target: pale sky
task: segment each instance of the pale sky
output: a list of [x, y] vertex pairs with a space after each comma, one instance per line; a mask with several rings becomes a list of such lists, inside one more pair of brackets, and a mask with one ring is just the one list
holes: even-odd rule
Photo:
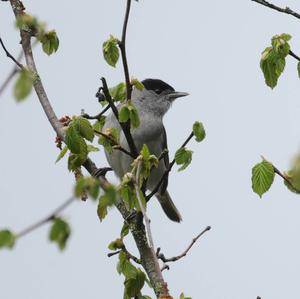
[[[166, 256], [177, 255], [185, 249], [193, 237], [209, 224], [213, 227], [193, 248], [185, 259], [169, 265], [171, 270], [163, 272], [172, 294], [176, 299], [182, 291], [194, 299], [254, 299], [258, 295], [265, 299], [300, 298], [300, 197], [287, 191], [280, 178], [276, 178], [271, 190], [261, 199], [251, 191], [251, 168], [263, 155], [283, 171], [287, 169], [293, 156], [299, 151], [300, 103], [300, 83], [296, 69], [297, 62], [293, 58], [287, 57], [286, 70], [273, 91], [265, 85], [259, 66], [260, 53], [268, 46], [273, 35], [283, 33], [292, 34], [291, 47], [295, 53], [300, 54], [300, 20], [272, 11], [249, 0], [210, 1], [142, 0], [133, 2], [127, 41], [130, 75], [142, 79], [151, 77], [163, 79], [178, 90], [189, 92], [189, 97], [178, 99], [165, 118], [171, 156], [188, 135], [195, 120], [203, 121], [208, 135], [203, 143], [190, 142], [189, 146], [194, 152], [192, 165], [183, 172], [173, 171], [169, 184], [169, 191], [183, 217], [183, 222], [179, 225], [168, 220], [155, 200], [148, 205], [155, 245], [160, 246]], [[124, 280], [116, 272], [117, 257], [107, 258], [107, 244], [119, 235], [122, 219], [116, 210], [112, 210], [101, 224], [96, 214], [97, 204], [76, 202], [62, 214], [72, 225], [72, 235], [65, 251], [61, 253], [56, 246], [48, 241], [49, 224], [19, 240], [13, 251], [0, 251], [0, 264], [1, 298], [45, 299], [62, 298], [122, 298]], [[53, 106], [58, 116], [79, 114], [82, 108], [95, 115], [100, 108], [94, 96], [100, 83], [99, 78], [104, 75], [111, 86], [123, 80], [121, 63], [114, 70], [103, 61], [101, 50], [102, 43], [111, 34], [120, 36], [126, 1], [116, 0], [87, 1], [83, 2], [25, 0], [27, 11], [47, 23], [49, 29], [55, 29], [60, 39], [60, 47], [57, 54], [47, 57], [38, 45], [35, 50], [35, 57], [40, 74]], [[34, 93], [23, 103], [17, 104], [12, 97], [12, 83], [0, 99], [0, 134], [1, 138], [0, 173], [0, 228], [9, 228], [17, 232], [45, 216], [71, 195], [74, 182], [73, 175], [68, 172], [65, 161], [54, 164], [58, 152], [54, 143], [55, 135]], [[0, 34], [9, 50], [17, 56], [20, 48], [18, 31], [14, 28], [13, 16], [8, 2], [0, 2]], [[0, 82], [4, 81], [13, 64], [1, 51], [0, 60]], [[277, 4], [290, 7], [300, 12], [300, 1], [273, 1]], [[102, 151], [91, 156], [100, 167], [107, 165]], [[129, 237], [125, 243], [136, 254], [132, 241]], [[147, 294], [154, 296], [148, 289]]]

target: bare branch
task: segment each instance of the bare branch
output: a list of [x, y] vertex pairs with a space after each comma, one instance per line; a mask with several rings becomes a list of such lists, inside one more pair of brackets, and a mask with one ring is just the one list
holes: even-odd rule
[[185, 251], [181, 254], [180, 255], [169, 258], [166, 258], [161, 252], [160, 254], [160, 249], [157, 250], [157, 257], [163, 261], [165, 263], [170, 262], [174, 262], [179, 260], [184, 257], [185, 257], [192, 247], [202, 235], [211, 229], [210, 225], [209, 227], [208, 225], [205, 229], [194, 238], [193, 237], [192, 241]]
[[108, 111], [110, 109], [110, 105], [107, 105], [101, 112], [94, 116], [90, 116], [90, 115], [86, 113], [82, 113], [82, 115], [81, 116], [87, 119], [92, 120], [99, 120], [104, 113]]
[[109, 257], [111, 257], [118, 254], [122, 251], [125, 252], [126, 255], [128, 259], [131, 259], [138, 264], [141, 264], [141, 260], [136, 257], [129, 252], [125, 246], [126, 245], [124, 245], [121, 250], [116, 250], [118, 251], [111, 252], [106, 255]]
[[252, 1], [262, 5], [270, 8], [279, 12], [291, 15], [299, 19], [300, 19], [300, 14], [292, 10], [288, 7], [282, 8], [271, 3], [267, 1], [263, 0], [250, 0]]
[[131, 100], [132, 86], [130, 82], [129, 70], [128, 65], [126, 53], [126, 35], [128, 22], [131, 5], [131, 0], [127, 0], [127, 2], [124, 20], [122, 32], [122, 35], [121, 42], [119, 42], [119, 45], [121, 53], [124, 71], [126, 86], [127, 96], [127, 100]]
[[59, 214], [73, 202], [75, 198], [74, 197], [70, 197], [70, 198], [58, 207], [48, 216], [31, 225], [23, 230], [16, 234], [16, 238], [18, 238], [18, 239], [28, 234], [47, 223], [50, 221], [51, 221], [58, 217]]
[[25, 68], [24, 67], [19, 61], [18, 63], [18, 60], [14, 58], [15, 57], [11, 54], [10, 53], [5, 46], [1, 37], [0, 38], [0, 43], [5, 52], [7, 56], [8, 57], [21, 69]]
[[[170, 171], [171, 171], [173, 166], [174, 166], [175, 162], [175, 158], [174, 158], [169, 165], [169, 166], [165, 171], [155, 188], [153, 189], [151, 193], [146, 196], [146, 201], [149, 201], [159, 190], [159, 189], [165, 180], [168, 176]], [[192, 131], [191, 133], [185, 141], [180, 148], [184, 148], [192, 138], [193, 138], [194, 134]]]
[[289, 55], [296, 59], [296, 60], [300, 61], [300, 57], [295, 54], [295, 53], [290, 50], [289, 53]]

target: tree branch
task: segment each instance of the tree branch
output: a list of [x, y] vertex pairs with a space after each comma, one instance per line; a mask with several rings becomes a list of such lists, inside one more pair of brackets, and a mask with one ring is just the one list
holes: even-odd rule
[[82, 113], [81, 116], [87, 119], [92, 120], [99, 120], [104, 113], [108, 111], [110, 109], [110, 105], [107, 105], [101, 112], [94, 116], [90, 116], [90, 115], [86, 113]]
[[123, 26], [122, 31], [122, 37], [120, 43], [119, 41], [119, 46], [121, 53], [124, 71], [126, 86], [127, 96], [127, 100], [131, 100], [132, 86], [130, 82], [129, 70], [128, 65], [126, 53], [126, 36], [127, 28], [129, 17], [130, 10], [131, 6], [131, 0], [127, 0], [126, 8]]
[[21, 69], [25, 68], [24, 67], [21, 63], [19, 63], [17, 59], [16, 60], [12, 54], [10, 54], [10, 53], [5, 46], [1, 37], [0, 38], [0, 43], [5, 52], [7, 57], [8, 57]]
[[72, 203], [75, 199], [74, 197], [70, 197], [70, 198], [58, 207], [48, 216], [47, 217], [42, 219], [26, 228], [16, 234], [16, 238], [18, 238], [18, 239], [28, 234], [50, 221], [55, 219], [58, 215], [59, 214]]
[[299, 19], [300, 19], [300, 14], [292, 10], [288, 7], [282, 8], [271, 3], [267, 1], [263, 0], [250, 0], [252, 1], [262, 5], [270, 8], [279, 12], [291, 15]]
[[289, 51], [289, 55], [296, 59], [296, 60], [300, 61], [300, 57], [295, 54], [295, 53], [290, 50]]
[[116, 250], [118, 251], [111, 252], [106, 255], [109, 257], [111, 257], [118, 254], [122, 251], [125, 252], [126, 255], [128, 259], [131, 259], [138, 264], [141, 264], [141, 260], [136, 257], [130, 253], [127, 249], [125, 245], [124, 245], [121, 250]]
[[[175, 157], [170, 164], [168, 168], [167, 168], [156, 186], [152, 191], [151, 193], [146, 196], [146, 201], [148, 202], [159, 190], [159, 189], [165, 180], [168, 176], [170, 171], [171, 171], [173, 166], [175, 163]], [[184, 148], [192, 138], [193, 138], [194, 134], [192, 131], [191, 133], [185, 141], [180, 148]]]
[[202, 235], [211, 229], [211, 228], [212, 227], [208, 226], [194, 238], [193, 237], [192, 241], [184, 252], [181, 254], [180, 255], [169, 258], [167, 258], [163, 255], [165, 254], [160, 253], [160, 248], [158, 248], [157, 253], [157, 257], [160, 259], [165, 263], [170, 262], [174, 262], [179, 260], [184, 257], [185, 257], [192, 247]]

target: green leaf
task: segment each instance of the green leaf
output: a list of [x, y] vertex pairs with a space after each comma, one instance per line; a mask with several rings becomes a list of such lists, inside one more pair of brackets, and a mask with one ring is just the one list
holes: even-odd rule
[[107, 118], [103, 115], [94, 123], [93, 128], [94, 130], [101, 131], [105, 123], [106, 119]]
[[23, 14], [19, 16], [17, 16], [16, 21], [16, 25], [19, 29], [26, 30], [26, 31], [31, 30], [35, 32], [38, 31], [38, 27], [41, 25], [38, 22], [37, 18], [27, 14]]
[[298, 62], [297, 67], [298, 75], [300, 79], [300, 62]]
[[269, 190], [274, 180], [274, 178], [275, 174], [273, 165], [269, 162], [265, 160], [262, 161], [262, 162], [255, 165], [252, 169], [252, 187], [253, 191], [259, 195], [261, 197], [265, 192]]
[[290, 183], [284, 181], [285, 185], [289, 188], [289, 190], [296, 193], [300, 193], [300, 154], [299, 154], [293, 159], [292, 163], [291, 168], [286, 172], [284, 174], [287, 178]]
[[122, 239], [126, 236], [128, 235], [130, 228], [129, 224], [125, 222], [124, 223], [124, 224], [121, 231], [120, 235]]
[[109, 249], [113, 251], [115, 251], [119, 249], [122, 249], [124, 245], [123, 240], [119, 238], [111, 242], [108, 246]]
[[94, 137], [94, 131], [92, 126], [89, 121], [85, 118], [81, 117], [76, 117], [72, 119], [72, 124], [75, 128], [79, 134], [79, 135], [88, 140], [92, 142]]
[[193, 132], [195, 136], [196, 141], [199, 142], [203, 141], [206, 135], [206, 134], [203, 124], [200, 122], [196, 121], [193, 125]]
[[96, 199], [97, 198], [99, 194], [100, 188], [99, 180], [96, 179], [92, 177], [80, 177], [76, 182], [74, 193], [76, 197], [81, 198], [83, 194], [89, 194], [90, 197], [94, 199]]
[[138, 113], [135, 107], [131, 104], [129, 105], [130, 115], [131, 124], [133, 128], [138, 128], [140, 124], [140, 121]]
[[32, 89], [33, 85], [34, 77], [32, 73], [26, 69], [22, 69], [20, 72], [17, 80], [14, 87], [14, 95], [17, 101], [20, 101], [25, 99], [30, 93]]
[[123, 82], [122, 82], [117, 85], [109, 89], [109, 91], [112, 97], [115, 101], [122, 101], [126, 99], [126, 84]]
[[59, 40], [55, 31], [53, 30], [43, 34], [39, 37], [40, 41], [42, 44], [43, 51], [48, 55], [50, 55], [57, 51], [59, 46]]
[[88, 153], [93, 152], [98, 152], [99, 150], [100, 149], [90, 144], [88, 144], [87, 147]]
[[182, 294], [181, 292], [180, 297], [179, 299], [193, 299], [190, 297], [186, 297], [183, 292]]
[[70, 235], [71, 231], [69, 224], [67, 222], [60, 218], [55, 218], [53, 221], [50, 231], [49, 236], [50, 241], [56, 242], [60, 250], [62, 250], [65, 248], [66, 244], [67, 241]]
[[69, 147], [65, 146], [64, 147], [59, 154], [55, 162], [56, 164], [58, 162], [64, 157], [68, 150], [68, 148]]
[[129, 120], [130, 116], [130, 111], [127, 105], [124, 105], [119, 112], [119, 121], [122, 122], [127, 122]]
[[272, 47], [268, 47], [263, 51], [260, 63], [260, 66], [263, 72], [265, 79], [266, 84], [273, 89], [277, 84], [278, 80], [283, 71], [285, 67], [285, 59], [288, 54], [290, 50], [290, 46], [287, 42], [290, 40], [291, 36], [287, 34], [282, 34], [280, 35], [275, 35], [272, 39]]
[[76, 127], [72, 121], [71, 123], [66, 130], [65, 141], [65, 142], [70, 151], [75, 154], [87, 154], [87, 145], [85, 141], [82, 136], [81, 137]]
[[125, 292], [129, 298], [131, 298], [137, 296], [140, 292], [144, 285], [146, 277], [144, 273], [139, 269], [137, 269], [137, 270], [134, 277], [127, 277], [124, 283], [125, 287]]
[[80, 154], [70, 154], [68, 160], [68, 167], [69, 171], [73, 171], [77, 169], [79, 167], [86, 161], [87, 157], [87, 153], [84, 153], [84, 152]]
[[100, 197], [97, 212], [98, 216], [101, 222], [106, 216], [108, 211], [108, 207], [110, 207], [114, 205], [116, 197], [116, 191], [113, 185], [109, 186], [104, 195]]
[[15, 243], [16, 237], [10, 230], [4, 229], [6, 230], [0, 230], [0, 249], [2, 248], [6, 248], [10, 249], [14, 247]]
[[119, 260], [117, 266], [117, 270], [120, 275], [121, 273], [126, 277], [136, 277], [137, 268], [133, 266], [131, 262], [128, 259], [125, 252], [123, 251], [122, 250], [119, 254]]
[[187, 150], [184, 146], [184, 148], [180, 148], [180, 149], [176, 151], [175, 156], [175, 160], [176, 164], [181, 165], [183, 165], [177, 170], [180, 171], [181, 171], [185, 169], [190, 164], [192, 160], [192, 156], [193, 152], [191, 150]]
[[131, 83], [136, 89], [140, 90], [140, 91], [144, 89], [144, 87], [143, 83], [136, 79], [132, 79], [131, 82]]
[[119, 58], [119, 52], [118, 43], [118, 39], [114, 37], [111, 35], [109, 39], [103, 43], [103, 55], [106, 62], [110, 65], [114, 67], [115, 67], [117, 62]]
[[80, 136], [91, 142], [93, 141], [94, 135], [94, 130], [92, 126], [88, 120], [82, 117], [77, 117], [72, 120], [74, 126], [78, 132]]

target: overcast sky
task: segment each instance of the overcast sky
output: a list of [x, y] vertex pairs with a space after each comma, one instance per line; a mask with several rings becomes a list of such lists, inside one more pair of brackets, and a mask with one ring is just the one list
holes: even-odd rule
[[[300, 83], [296, 70], [296, 61], [288, 56], [286, 70], [273, 91], [265, 85], [259, 66], [260, 54], [274, 34], [289, 33], [293, 36], [291, 45], [294, 52], [300, 54], [300, 21], [295, 18], [272, 11], [248, 0], [210, 1], [142, 0], [132, 4], [127, 43], [130, 74], [142, 80], [149, 77], [163, 79], [180, 91], [190, 92], [190, 97], [179, 99], [165, 117], [171, 155], [189, 134], [194, 120], [203, 121], [208, 135], [204, 143], [191, 142], [189, 146], [194, 152], [192, 165], [184, 172], [174, 171], [169, 183], [169, 191], [183, 216], [183, 222], [178, 224], [168, 221], [155, 199], [148, 205], [155, 244], [161, 247], [166, 257], [181, 253], [195, 235], [208, 225], [213, 227], [193, 248], [185, 259], [170, 265], [171, 269], [163, 274], [175, 299], [183, 291], [194, 299], [253, 299], [259, 295], [264, 299], [300, 298], [300, 198], [288, 191], [277, 176], [271, 190], [261, 199], [251, 191], [251, 168], [263, 155], [282, 170], [287, 169], [300, 144]], [[115, 270], [117, 257], [107, 258], [107, 244], [118, 236], [122, 221], [118, 212], [113, 209], [103, 223], [98, 222], [95, 203], [76, 202], [62, 214], [72, 225], [72, 235], [65, 251], [61, 253], [54, 244], [48, 242], [48, 224], [18, 241], [14, 251], [0, 251], [0, 264], [1, 298], [45, 299], [62, 298], [122, 298], [122, 279]], [[94, 96], [101, 76], [105, 76], [111, 86], [123, 80], [122, 66], [112, 69], [102, 59], [101, 44], [111, 34], [120, 35], [126, 1], [117, 0], [85, 1], [41, 1], [25, 0], [27, 11], [47, 23], [49, 29], [55, 28], [61, 41], [57, 54], [47, 57], [38, 45], [35, 50], [36, 62], [49, 97], [58, 116], [79, 114], [82, 108], [92, 115], [101, 109]], [[1, 138], [0, 173], [0, 228], [8, 227], [17, 232], [46, 215], [71, 195], [74, 182], [73, 175], [68, 172], [65, 161], [54, 164], [58, 152], [54, 143], [55, 135], [42, 110], [35, 94], [31, 95], [25, 103], [18, 104], [14, 101], [11, 84], [0, 98], [0, 134]], [[14, 19], [8, 2], [0, 2], [0, 35], [11, 52], [16, 56], [20, 49], [18, 32], [14, 27]], [[2, 53], [0, 57], [0, 83], [4, 80], [13, 66], [11, 61]], [[300, 1], [273, 1], [277, 4], [290, 7], [300, 12]], [[107, 165], [102, 151], [92, 156], [100, 167]], [[131, 238], [126, 240], [126, 244], [136, 254]]]

